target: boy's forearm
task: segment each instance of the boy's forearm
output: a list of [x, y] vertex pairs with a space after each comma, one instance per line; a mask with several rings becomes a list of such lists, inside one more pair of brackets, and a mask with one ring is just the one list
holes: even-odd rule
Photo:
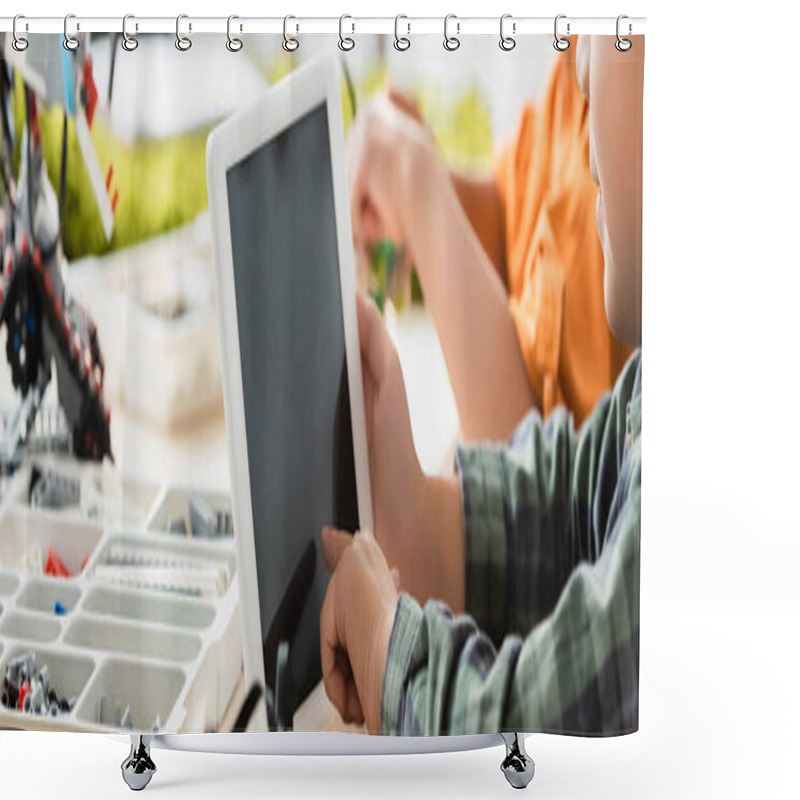
[[412, 257], [417, 268], [428, 305], [436, 323], [465, 436], [470, 439], [489, 438], [495, 440], [506, 438], [521, 418], [535, 403], [504, 286], [485, 252], [462, 207], [446, 168], [437, 159], [409, 159], [409, 180], [406, 184], [405, 225]]
[[426, 567], [430, 572], [430, 591], [426, 599], [435, 598], [443, 600], [456, 612], [462, 612], [465, 607], [465, 556], [464, 529], [460, 483], [457, 477], [443, 477], [434, 476], [426, 478], [425, 488], [426, 528], [425, 536], [432, 544], [432, 557]]

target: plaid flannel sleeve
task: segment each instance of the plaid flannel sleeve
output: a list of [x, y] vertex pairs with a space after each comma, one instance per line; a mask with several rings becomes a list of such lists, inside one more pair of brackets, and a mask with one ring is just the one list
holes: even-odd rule
[[635, 357], [622, 374], [613, 395], [601, 402], [576, 438], [566, 416], [557, 411], [544, 425], [538, 417], [529, 417], [506, 446], [463, 448], [458, 455], [464, 500], [468, 615], [455, 616], [441, 603], [429, 601], [423, 609], [407, 595], [400, 595], [384, 675], [382, 714], [384, 733], [420, 734], [553, 731], [591, 734], [628, 732], [638, 728], [638, 670], [640, 498], [641, 451], [638, 435], [633, 446], [626, 428], [635, 384], [640, 386], [639, 358]]
[[465, 588], [466, 610], [496, 644], [506, 633], [526, 631], [552, 608], [572, 566], [574, 556], [567, 533], [570, 510], [570, 493], [575, 440], [571, 419], [561, 407], [552, 413], [545, 424], [534, 411], [525, 419], [508, 443], [496, 445], [462, 445], [457, 452], [457, 464], [461, 483], [465, 544]]

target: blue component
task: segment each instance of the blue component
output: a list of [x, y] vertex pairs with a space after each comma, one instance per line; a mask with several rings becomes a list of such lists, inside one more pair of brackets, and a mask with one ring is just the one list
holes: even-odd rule
[[56, 601], [54, 605], [54, 613], [59, 616], [64, 616], [67, 612], [66, 608], [60, 601]]
[[13, 345], [15, 354], [19, 355], [20, 345], [20, 340], [19, 333], [15, 332], [13, 341]]
[[29, 333], [32, 335], [34, 334], [36, 323], [35, 317], [32, 311], [29, 311], [28, 315], [28, 319], [27, 321]]
[[75, 84], [72, 66], [72, 54], [61, 47], [61, 59], [65, 107], [68, 115], [74, 116], [75, 112]]

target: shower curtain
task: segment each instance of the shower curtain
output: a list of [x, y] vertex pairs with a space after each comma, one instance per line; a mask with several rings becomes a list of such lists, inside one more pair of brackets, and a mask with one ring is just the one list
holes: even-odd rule
[[[452, 18], [439, 36], [415, 34], [398, 20], [395, 36], [357, 33], [344, 23], [341, 35], [252, 35], [114, 34], [28, 34], [26, 49], [6, 33], [2, 50], [1, 335], [2, 476], [0, 480], [0, 724], [3, 728], [158, 733], [272, 730], [345, 731], [413, 735], [522, 731], [593, 735], [625, 734], [638, 729], [639, 565], [641, 507], [641, 187], [644, 36], [515, 36], [510, 22], [496, 35], [463, 36]], [[205, 159], [210, 133], [291, 82], [296, 72], [321, 60], [337, 75], [343, 149], [331, 148], [325, 127], [287, 140], [263, 163], [244, 158], [228, 181], [231, 235], [249, 237], [253, 284], [235, 289], [241, 364], [226, 364], [219, 340], [233, 322], [222, 314]], [[250, 493], [231, 477], [231, 379], [235, 371], [253, 399], [247, 416]], [[363, 387], [363, 418], [351, 417], [346, 364], [327, 358], [325, 324], [340, 336], [348, 313]], [[338, 244], [315, 221], [330, 188], [332, 160], [338, 216], [349, 221], [346, 265], [323, 266]], [[352, 471], [361, 459], [368, 470], [373, 530], [361, 530]], [[341, 299], [338, 269], [351, 269], [356, 303]], [[247, 652], [260, 654], [255, 673], [245, 665]], [[244, 619], [261, 619], [255, 641]], [[271, 465], [253, 481], [256, 458]]]

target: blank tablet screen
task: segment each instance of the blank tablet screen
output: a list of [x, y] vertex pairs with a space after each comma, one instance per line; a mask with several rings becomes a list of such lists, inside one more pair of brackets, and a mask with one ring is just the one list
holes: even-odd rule
[[[262, 639], [288, 640], [293, 710], [321, 677], [319, 647], [319, 615], [328, 578], [321, 554], [320, 533], [324, 524], [355, 532], [359, 525], [342, 308], [327, 109], [323, 102], [276, 137], [228, 169], [226, 174], [239, 339]], [[274, 651], [263, 647], [267, 685], [274, 689]]]

